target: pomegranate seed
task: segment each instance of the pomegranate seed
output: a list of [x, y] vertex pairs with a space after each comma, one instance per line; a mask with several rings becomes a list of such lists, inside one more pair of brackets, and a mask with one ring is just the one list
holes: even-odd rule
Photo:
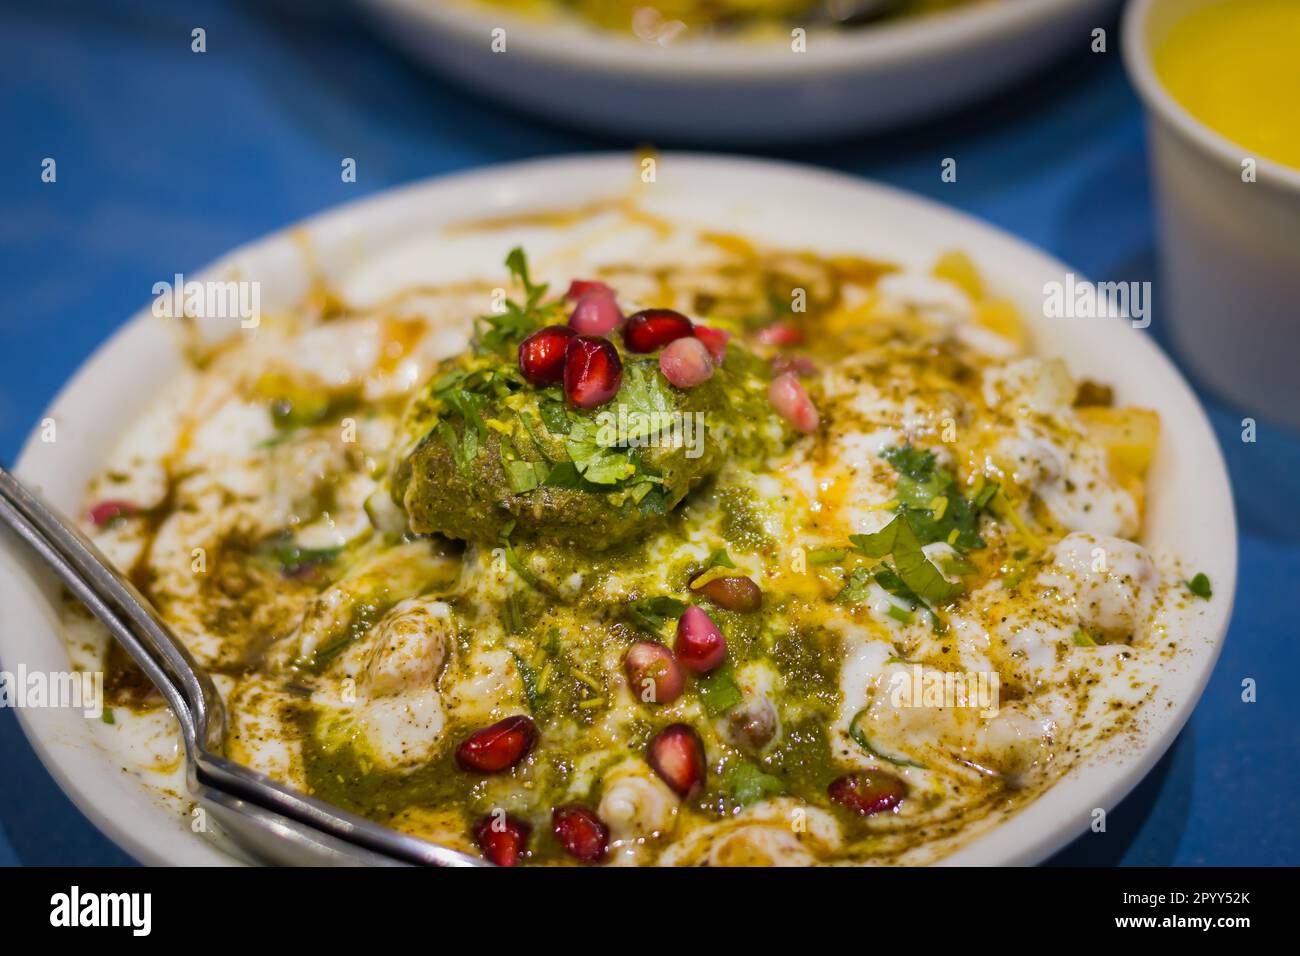
[[614, 290], [606, 284], [597, 280], [589, 280], [573, 279], [566, 293], [566, 299], [574, 301], [591, 292], [598, 291], [614, 295]]
[[687, 317], [671, 309], [649, 309], [635, 313], [628, 318], [623, 330], [624, 340], [629, 350], [639, 353], [652, 352], [677, 339], [693, 335], [693, 325]]
[[804, 338], [803, 331], [789, 321], [779, 320], [758, 331], [756, 338], [761, 344], [780, 347], [796, 345], [802, 342]]
[[553, 812], [552, 821], [554, 833], [565, 851], [575, 858], [588, 863], [597, 863], [603, 860], [608, 850], [609, 832], [607, 827], [594, 812], [580, 805], [572, 804], [556, 808]]
[[131, 502], [119, 500], [107, 500], [97, 504], [90, 509], [88, 515], [90, 521], [97, 527], [103, 528], [110, 525], [119, 520], [131, 517], [139, 513], [139, 508]]
[[860, 815], [864, 816], [894, 809], [906, 796], [907, 786], [899, 777], [881, 771], [863, 770], [837, 778], [828, 786], [828, 794], [831, 799]]
[[781, 355], [773, 358], [771, 364], [774, 373], [778, 375], [789, 372], [799, 376], [813, 376], [819, 371], [815, 362], [806, 356], [788, 355]]
[[622, 377], [622, 362], [613, 344], [604, 339], [585, 336], [576, 336], [571, 340], [566, 354], [563, 378], [566, 396], [576, 407], [589, 408], [598, 406], [612, 399], [618, 393]]
[[668, 647], [652, 642], [638, 642], [629, 648], [625, 657], [625, 665], [632, 693], [643, 702], [665, 705], [670, 704], [681, 695], [684, 684], [684, 674]]
[[605, 288], [584, 293], [578, 300], [569, 320], [569, 327], [579, 334], [601, 336], [609, 334], [624, 320], [613, 293]]
[[457, 763], [465, 770], [488, 774], [500, 772], [514, 766], [533, 748], [537, 739], [537, 730], [532, 720], [528, 716], [517, 715], [503, 720], [473, 733], [458, 746], [455, 753]]
[[678, 623], [674, 652], [682, 667], [696, 674], [708, 673], [721, 665], [726, 656], [727, 646], [724, 636], [706, 612], [697, 606], [690, 606], [682, 615]]
[[671, 384], [679, 388], [691, 388], [706, 381], [713, 375], [714, 369], [713, 361], [705, 344], [693, 337], [674, 340], [661, 352], [659, 362], [661, 371]]
[[819, 414], [803, 386], [793, 373], [787, 372], [775, 378], [770, 384], [768, 391], [769, 401], [777, 412], [796, 430], [805, 433], [810, 433], [816, 430], [820, 419]]
[[649, 746], [647, 760], [653, 770], [675, 793], [684, 798], [691, 795], [703, 786], [706, 770], [703, 744], [697, 732], [687, 724], [677, 723], [667, 727], [656, 736]]
[[744, 576], [714, 578], [699, 588], [699, 593], [717, 606], [727, 610], [746, 613], [759, 610], [762, 605], [762, 590], [751, 578]]
[[696, 324], [694, 328], [694, 336], [706, 345], [715, 365], [721, 365], [725, 359], [726, 349], [731, 334], [724, 330]]
[[562, 380], [564, 373], [566, 348], [575, 335], [574, 330], [566, 326], [551, 325], [532, 333], [521, 342], [518, 349], [518, 366], [523, 377], [531, 384], [541, 386], [556, 384]]
[[526, 845], [532, 828], [529, 824], [513, 816], [488, 814], [478, 820], [472, 830], [475, 840], [486, 858], [495, 865], [507, 867], [515, 866], [526, 853]]

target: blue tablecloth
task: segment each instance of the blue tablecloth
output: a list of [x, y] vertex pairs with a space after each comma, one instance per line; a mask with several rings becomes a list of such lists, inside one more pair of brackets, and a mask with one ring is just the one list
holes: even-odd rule
[[[0, 273], [6, 301], [0, 313], [0, 460], [10, 463], [54, 392], [122, 321], [149, 300], [152, 283], [176, 272], [193, 272], [229, 248], [345, 200], [425, 177], [507, 160], [636, 145], [542, 125], [426, 74], [374, 37], [348, 4], [339, 2], [158, 3], [51, 0], [1, 9]], [[1056, 858], [1056, 863], [1199, 864], [1300, 864], [1298, 732], [1286, 682], [1300, 671], [1297, 612], [1289, 606], [1300, 571], [1300, 436], [1261, 423], [1256, 444], [1241, 442], [1241, 413], [1203, 395], [1229, 463], [1241, 528], [1241, 574], [1234, 621], [1223, 656], [1195, 716], [1166, 759], [1110, 817], [1108, 833], [1083, 837]], [[1122, 71], [1112, 23], [1109, 54], [1081, 51], [1028, 83], [945, 121], [872, 139], [783, 150], [773, 154], [891, 183], [972, 212], [1046, 249], [1095, 279], [1154, 279], [1152, 215], [1140, 109]], [[81, 816], [40, 766], [9, 710], [0, 712], [0, 864], [121, 863], [128, 859]], [[358, 183], [341, 184], [338, 165], [344, 155], [358, 158]], [[959, 159], [958, 182], [942, 184], [938, 164], [947, 155]], [[1239, 684], [1248, 676], [1258, 681], [1258, 703], [1242, 703]], [[190, 52], [190, 30], [207, 30], [207, 54]], [[40, 182], [44, 157], [57, 159], [57, 184]], [[1152, 334], [1163, 339], [1158, 295]]]

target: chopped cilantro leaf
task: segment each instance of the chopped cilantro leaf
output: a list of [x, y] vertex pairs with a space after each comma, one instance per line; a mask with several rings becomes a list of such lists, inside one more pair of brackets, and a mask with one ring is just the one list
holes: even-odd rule
[[635, 474], [636, 468], [627, 450], [607, 448], [599, 443], [599, 428], [594, 421], [587, 419], [573, 421], [565, 443], [566, 449], [578, 473], [588, 482], [601, 485], [612, 485], [631, 477]]
[[617, 404], [625, 407], [628, 426], [622, 440], [630, 444], [653, 435], [670, 421], [676, 407], [670, 386], [660, 372], [657, 361], [628, 361], [624, 364], [622, 381], [617, 397]]
[[744, 695], [735, 681], [729, 665], [724, 665], [699, 681], [701, 702], [708, 713], [715, 716], [723, 713], [744, 701]]
[[905, 516], [922, 545], [940, 541], [948, 542], [959, 551], [984, 548], [985, 543], [978, 531], [978, 512], [991, 500], [997, 489], [995, 484], [986, 485], [977, 497], [978, 504], [966, 500], [951, 472], [937, 464], [934, 453], [908, 445], [883, 451], [882, 455], [899, 473], [896, 491], [900, 514]]
[[1085, 631], [1081, 629], [1077, 629], [1074, 633], [1072, 642], [1074, 646], [1081, 647], [1091, 647], [1096, 646], [1096, 641]]
[[458, 470], [468, 477], [470, 467], [477, 454], [478, 448], [477, 433], [472, 429], [466, 428], [462, 435], [458, 436], [449, 422], [444, 419], [437, 423], [436, 430], [451, 451]]
[[638, 501], [637, 506], [642, 515], [647, 517], [667, 514], [671, 495], [669, 491], [661, 485], [652, 485]]
[[477, 351], [507, 353], [529, 334], [555, 318], [558, 311], [559, 302], [542, 303], [549, 287], [545, 284], [534, 285], [529, 274], [526, 257], [521, 247], [514, 247], [504, 261], [513, 278], [522, 286], [525, 297], [522, 303], [506, 299], [503, 311], [480, 316], [481, 325], [475, 344]]
[[978, 509], [983, 509], [987, 508], [992, 500], [1001, 488], [1000, 483], [994, 482], [986, 482], [979, 492], [975, 496], [972, 500], [972, 505]]
[[[533, 285], [529, 275], [526, 255], [521, 247], [516, 246], [511, 249], [507, 255], [505, 263], [511, 274], [519, 280], [530, 300], [534, 295], [534, 290], [539, 288]], [[542, 285], [537, 295], [544, 294], [546, 286]]]
[[1198, 573], [1190, 580], [1185, 582], [1185, 585], [1192, 594], [1205, 600], [1209, 600], [1212, 596], [1212, 590], [1210, 581], [1207, 575], [1203, 573]]
[[[521, 411], [516, 416], [524, 432], [527, 436], [531, 444], [542, 458], [549, 464], [554, 460], [539, 439], [534, 429], [533, 423], [530, 415]], [[542, 474], [543, 480], [546, 475]]]
[[712, 553], [709, 558], [707, 564], [707, 568], [715, 567], [736, 568], [735, 562], [733, 562], [725, 548], [719, 548]]
[[602, 450], [588, 458], [575, 459], [574, 463], [585, 480], [595, 484], [612, 485], [631, 477], [635, 474], [635, 466], [627, 456]]
[[570, 423], [563, 401], [544, 400], [539, 405], [539, 414], [548, 432], [554, 435], [567, 435], [570, 430]]
[[896, 606], [891, 606], [886, 612], [889, 617], [905, 625], [913, 623], [914, 618], [911, 612]]
[[667, 596], [655, 596], [630, 602], [626, 607], [625, 614], [633, 624], [653, 634], [659, 635], [668, 619], [676, 619], [683, 614], [687, 606], [683, 601]]
[[448, 390], [441, 396], [447, 407], [459, 415], [467, 428], [472, 428], [478, 437], [483, 437], [486, 426], [481, 415], [481, 411], [487, 400], [485, 395], [462, 387]]
[[554, 464], [547, 473], [544, 484], [549, 487], [569, 489], [577, 489], [582, 487], [582, 480], [573, 461], [562, 461]]
[[778, 777], [766, 773], [755, 763], [745, 761], [736, 764], [727, 769], [722, 778], [723, 788], [735, 803], [741, 806], [747, 806], [773, 796], [778, 796], [785, 792], [784, 782]]
[[975, 574], [977, 571], [976, 565], [965, 559], [955, 557], [944, 562], [943, 568], [949, 575], [964, 576]]
[[925, 606], [925, 601], [903, 582], [900, 576], [886, 564], [874, 573], [873, 578], [883, 589], [893, 596], [907, 603], [912, 610]]
[[933, 452], [920, 450], [908, 445], [885, 450], [882, 455], [900, 474], [918, 482], [930, 480], [935, 470], [936, 460]]
[[506, 476], [512, 491], [516, 493], [524, 493], [534, 490], [544, 481], [547, 474], [547, 468], [543, 463], [518, 460], [505, 462]]
[[843, 588], [836, 596], [834, 600], [839, 603], [860, 603], [866, 600], [871, 580], [871, 570], [862, 566], [854, 569], [850, 574]]
[[[954, 598], [964, 590], [961, 584], [948, 582], [926, 556], [907, 516], [899, 515], [877, 533], [849, 536], [852, 543], [867, 557], [880, 558], [892, 553], [898, 585], [889, 580], [896, 587], [901, 584], [923, 603], [934, 605], [942, 604]], [[875, 577], [882, 587], [890, 588], [880, 581], [880, 573]]]

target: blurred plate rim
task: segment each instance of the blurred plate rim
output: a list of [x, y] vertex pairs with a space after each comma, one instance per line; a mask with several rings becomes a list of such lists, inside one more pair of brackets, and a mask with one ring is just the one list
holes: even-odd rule
[[770, 80], [860, 70], [864, 65], [883, 68], [916, 60], [938, 58], [995, 40], [1008, 32], [1030, 35], [1059, 17], [1112, 5], [1115, 0], [999, 0], [913, 18], [902, 18], [847, 29], [818, 24], [807, 28], [807, 53], [793, 54], [789, 38], [709, 39], [659, 46], [618, 32], [583, 23], [576, 17], [563, 17], [551, 22], [465, 0], [358, 0], [364, 5], [417, 18], [468, 43], [480, 43], [487, 52], [493, 27], [506, 29], [507, 57], [513, 53], [535, 60], [598, 73], [610, 72], [677, 81], [701, 78]]

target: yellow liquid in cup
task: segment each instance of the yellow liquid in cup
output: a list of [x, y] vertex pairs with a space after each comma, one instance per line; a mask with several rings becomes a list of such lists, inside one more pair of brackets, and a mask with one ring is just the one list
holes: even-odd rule
[[1263, 157], [1300, 170], [1300, 0], [1224, 0], [1193, 11], [1176, 23], [1154, 54], [1155, 70], [1172, 96], [1197, 119], [1244, 149], [1243, 155]]

